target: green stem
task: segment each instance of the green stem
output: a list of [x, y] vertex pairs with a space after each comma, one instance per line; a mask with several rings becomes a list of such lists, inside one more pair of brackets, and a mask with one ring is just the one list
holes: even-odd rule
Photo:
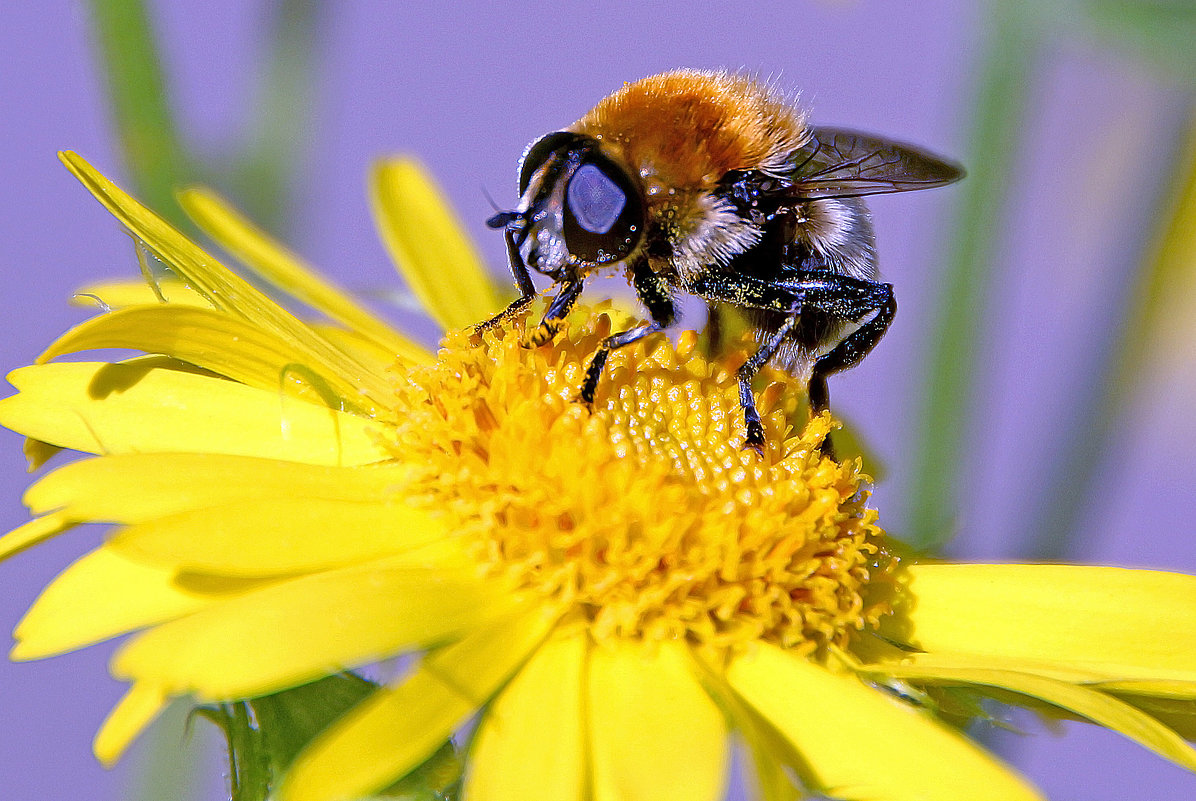
[[1074, 557], [1082, 517], [1094, 496], [1099, 469], [1110, 446], [1115, 443], [1122, 415], [1142, 377], [1142, 368], [1152, 343], [1160, 339], [1157, 327], [1168, 317], [1167, 300], [1183, 287], [1191, 287], [1192, 276], [1181, 274], [1191, 269], [1196, 246], [1196, 114], [1192, 116], [1185, 148], [1174, 160], [1177, 168], [1175, 182], [1156, 200], [1154, 219], [1161, 221], [1158, 229], [1149, 241], [1155, 245], [1146, 253], [1121, 324], [1111, 328], [1123, 334], [1109, 349], [1109, 357], [1091, 383], [1086, 402], [1069, 427], [1066, 450], [1045, 474], [1054, 477], [1039, 499], [1040, 507], [1032, 518], [1028, 557], [1037, 561], [1057, 561]]
[[168, 101], [165, 82], [156, 44], [143, 0], [90, 0], [95, 36], [120, 143], [131, 181], [144, 202], [175, 224], [187, 226], [185, 215], [174, 199], [174, 191], [193, 174], [184, 146], [179, 139]]
[[291, 180], [298, 154], [308, 140], [315, 82], [311, 79], [323, 4], [313, 0], [281, 0], [276, 9], [267, 68], [255, 92], [254, 115], [246, 128], [241, 152], [236, 159], [232, 178], [236, 194], [248, 215], [268, 229], [275, 230], [285, 221]]
[[181, 801], [198, 798], [205, 785], [204, 769], [209, 762], [204, 755], [207, 749], [206, 740], [202, 738], [191, 738], [187, 732], [191, 705], [185, 700], [176, 700], [162, 712], [158, 719], [138, 738], [141, 744], [130, 770], [129, 787], [124, 797], [132, 800], [155, 801], [162, 799]]
[[990, 4], [991, 31], [981, 71], [967, 166], [970, 173], [962, 184], [956, 236], [949, 256], [936, 318], [931, 327], [929, 370], [922, 403], [918, 442], [920, 446], [912, 484], [915, 488], [907, 531], [910, 544], [919, 551], [935, 551], [951, 536], [958, 494], [957, 481], [973, 394], [979, 335], [993, 264], [994, 245], [1009, 194], [1009, 181], [1023, 120], [1031, 72], [1037, 55], [1042, 21], [1028, 3], [996, 1]]

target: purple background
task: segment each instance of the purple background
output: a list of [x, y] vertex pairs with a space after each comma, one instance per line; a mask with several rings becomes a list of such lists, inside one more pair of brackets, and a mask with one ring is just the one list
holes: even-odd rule
[[[339, 3], [325, 15], [315, 116], [296, 175], [297, 209], [287, 242], [351, 288], [373, 291], [395, 287], [392, 270], [372, 230], [363, 189], [370, 159], [390, 151], [416, 154], [437, 174], [497, 273], [504, 269], [501, 242], [481, 224], [490, 212], [483, 187], [501, 204], [513, 201], [516, 159], [527, 141], [572, 121], [621, 82], [676, 66], [745, 68], [800, 90], [816, 121], [858, 127], [963, 156], [984, 15], [973, 3], [896, 1], [884, 3], [762, 3], [747, 11], [693, 2], [586, 4], [461, 3], [437, 10], [381, 2]], [[1014, 181], [1019, 191], [1000, 248], [1002, 283], [990, 294], [994, 311], [985, 334], [985, 378], [963, 479], [968, 493], [956, 552], [970, 558], [1015, 558], [1031, 493], [1046, 479], [1034, 464], [1060, 445], [1052, 433], [1068, 414], [1095, 353], [1089, 334], [1104, 325], [1134, 253], [1165, 154], [1171, 151], [1183, 96], [1134, 60], [1071, 32], [1054, 39], [1036, 70], [1028, 128]], [[65, 302], [75, 287], [99, 277], [133, 276], [136, 269], [128, 239], [55, 160], [56, 149], [74, 148], [118, 181], [123, 178], [81, 3], [51, 0], [8, 5], [0, 31], [0, 175], [8, 200], [0, 220], [0, 368], [26, 364], [57, 334], [86, 315]], [[910, 490], [915, 390], [922, 377], [927, 330], [957, 189], [877, 199], [873, 203], [885, 276], [896, 285], [902, 309], [890, 334], [864, 366], [835, 381], [836, 406], [860, 425], [890, 470], [875, 496], [883, 518], [899, 529]], [[1103, 469], [1101, 502], [1090, 504], [1085, 552], [1089, 560], [1196, 571], [1194, 429], [1182, 378], [1194, 354], [1184, 342], [1170, 374], [1147, 386], [1117, 449], [1122, 462]], [[120, 799], [136, 756], [111, 773], [95, 765], [89, 739], [122, 690], [104, 672], [110, 644], [42, 662], [0, 666], [0, 797]], [[249, 109], [269, 3], [220, 0], [152, 4], [182, 126], [196, 151], [217, 158], [224, 154]], [[1012, 757], [1055, 799], [1169, 799], [1193, 794], [1195, 778], [1117, 737], [1077, 723], [1055, 738], [1029, 723], [1037, 738], [1007, 742]], [[77, 532], [0, 566], [0, 629], [10, 630], [44, 584], [100, 535]], [[26, 483], [18, 436], [0, 431], [0, 529], [12, 528], [27, 519], [18, 499]]]

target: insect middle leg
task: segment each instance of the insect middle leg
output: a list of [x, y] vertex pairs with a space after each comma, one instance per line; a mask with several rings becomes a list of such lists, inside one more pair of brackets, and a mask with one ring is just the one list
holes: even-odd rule
[[[876, 344], [886, 331], [897, 310], [891, 285], [854, 278], [825, 270], [796, 270], [782, 280], [768, 281], [750, 275], [733, 273], [713, 273], [695, 282], [692, 292], [709, 300], [718, 300], [745, 307], [785, 313], [783, 322], [739, 370], [740, 394], [747, 431], [745, 446], [759, 449], [763, 442], [763, 434], [750, 385], [755, 373], [772, 357], [800, 319], [802, 310], [817, 311], [842, 321], [863, 324], [814, 363], [808, 387], [811, 415], [829, 409], [828, 376], [857, 364]], [[833, 444], [829, 436], [823, 443], [822, 452], [833, 457]]]
[[671, 294], [669, 281], [667, 277], [652, 270], [644, 258], [629, 267], [631, 282], [639, 298], [651, 317], [651, 321], [610, 336], [605, 339], [588, 366], [581, 390], [579, 400], [587, 405], [592, 405], [600, 377], [611, 350], [630, 344], [649, 335], [659, 332], [674, 322], [677, 316], [676, 307]]

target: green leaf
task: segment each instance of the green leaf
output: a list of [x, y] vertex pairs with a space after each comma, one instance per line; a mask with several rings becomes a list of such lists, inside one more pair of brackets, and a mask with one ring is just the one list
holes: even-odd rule
[[195, 714], [211, 721], [223, 730], [228, 743], [231, 801], [266, 801], [272, 787], [303, 747], [333, 721], [376, 689], [377, 685], [354, 674], [346, 673], [331, 676], [277, 693], [240, 702], [196, 708]]
[[[353, 673], [341, 673], [280, 692], [239, 702], [196, 708], [195, 714], [210, 721], [223, 730], [228, 743], [231, 801], [267, 801], [273, 788], [301, 750], [333, 722], [376, 690], [378, 685]], [[405, 801], [451, 801], [458, 797], [463, 770], [461, 758], [450, 740], [409, 774], [375, 797]]]

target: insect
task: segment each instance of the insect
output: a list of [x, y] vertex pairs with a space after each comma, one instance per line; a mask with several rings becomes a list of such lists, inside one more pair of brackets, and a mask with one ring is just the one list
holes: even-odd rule
[[[759, 347], [737, 372], [746, 432], [744, 447], [763, 448], [764, 434], [751, 386], [752, 377], [769, 361], [807, 383], [811, 415], [829, 408], [828, 376], [857, 364], [881, 339], [897, 311], [892, 285], [879, 282], [872, 223], [861, 196], [941, 186], [962, 177], [961, 168], [919, 149], [861, 133], [808, 125], [804, 115], [769, 87], [743, 75], [679, 69], [626, 84], [565, 130], [547, 134], [527, 147], [520, 166], [518, 207], [492, 216], [487, 225], [504, 231], [511, 271], [521, 296], [482, 328], [516, 314], [537, 295], [528, 269], [552, 278], [557, 291], [540, 323], [527, 339], [534, 346], [553, 338], [592, 274], [622, 270], [648, 314], [648, 321], [609, 336], [595, 353], [584, 376], [579, 400], [591, 405], [609, 352], [667, 328], [678, 319], [678, 298], [686, 294], [705, 299], [714, 316], [723, 303], [741, 309], [754, 329]], [[828, 439], [823, 452], [834, 455]]]

